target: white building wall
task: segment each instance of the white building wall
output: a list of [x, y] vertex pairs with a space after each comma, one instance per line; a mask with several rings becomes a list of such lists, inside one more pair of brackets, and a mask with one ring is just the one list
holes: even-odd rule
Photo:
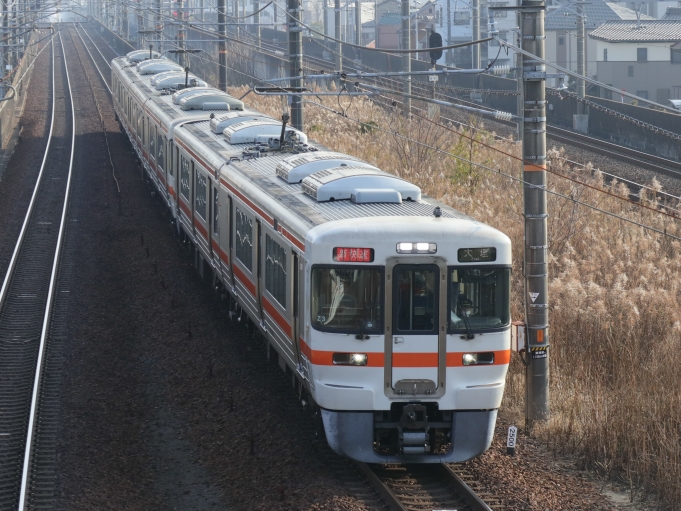
[[590, 42], [596, 46], [596, 57], [599, 62], [604, 61], [603, 56], [603, 50], [607, 48], [607, 61], [614, 62], [637, 62], [637, 48], [647, 48], [647, 58], [649, 62], [670, 62], [670, 48], [673, 43], [614, 43], [591, 39]]

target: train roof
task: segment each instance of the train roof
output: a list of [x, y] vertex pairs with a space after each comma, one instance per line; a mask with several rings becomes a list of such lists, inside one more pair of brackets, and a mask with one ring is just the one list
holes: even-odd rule
[[[331, 221], [369, 217], [433, 217], [434, 209], [439, 206], [443, 218], [448, 218], [478, 222], [469, 216], [428, 197], [419, 194], [419, 198], [415, 200], [403, 200], [399, 202], [375, 202], [359, 203], [353, 200], [318, 201], [304, 190], [305, 180], [298, 183], [291, 183], [277, 174], [277, 167], [288, 162], [298, 160], [306, 156], [313, 156], [318, 152], [330, 153], [324, 146], [309, 143], [309, 152], [286, 152], [280, 151], [264, 152], [258, 157], [250, 157], [248, 149], [255, 144], [230, 144], [223, 135], [214, 133], [211, 129], [209, 120], [183, 124], [178, 130], [178, 137], [191, 141], [194, 148], [201, 147], [198, 152], [212, 160], [211, 167], [220, 162], [224, 162], [218, 171], [229, 179], [235, 180], [235, 173], [245, 180], [242, 187], [252, 183], [263, 197], [265, 205], [270, 200], [274, 200], [311, 227]], [[367, 165], [362, 170], [368, 172], [357, 172], [363, 177], [377, 176], [375, 167]], [[348, 171], [358, 167], [334, 167], [331, 172]], [[379, 171], [378, 175], [398, 179], [391, 174]], [[411, 183], [401, 180], [415, 188]]]
[[[184, 110], [173, 101], [173, 95], [156, 89], [152, 83], [156, 74], [140, 75], [134, 65], [123, 56], [113, 60], [118, 70], [135, 85], [139, 94], [148, 99], [145, 106], [162, 113], [161, 124], [191, 147], [203, 160], [208, 167], [239, 187], [250, 196], [259, 198], [261, 203], [273, 214], [293, 214], [300, 226], [304, 225], [308, 228], [334, 221], [374, 217], [391, 217], [432, 218], [437, 207], [442, 218], [464, 220], [481, 226], [486, 225], [438, 201], [422, 195], [418, 187], [352, 156], [329, 152], [324, 146], [310, 142], [298, 145], [296, 150], [253, 151], [254, 143], [231, 143], [223, 133], [216, 133], [211, 127], [211, 112], [215, 119], [235, 110], [196, 111]], [[336, 160], [343, 157], [347, 160], [336, 167], [327, 168], [312, 174], [304, 174], [301, 182], [289, 182], [286, 173], [295, 170], [296, 161], [317, 153], [336, 154]], [[319, 192], [328, 189], [342, 190], [341, 200], [324, 200], [324, 194]], [[244, 107], [243, 114], [256, 112]], [[270, 119], [267, 115], [261, 114], [262, 119]], [[287, 172], [281, 173], [282, 167], [287, 167]], [[304, 143], [307, 138], [301, 133]], [[408, 197], [412, 200], [401, 200]]]

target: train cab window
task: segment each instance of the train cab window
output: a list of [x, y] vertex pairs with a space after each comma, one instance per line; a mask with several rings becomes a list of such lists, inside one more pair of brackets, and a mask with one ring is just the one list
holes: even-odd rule
[[477, 268], [460, 268], [450, 269], [449, 284], [449, 331], [486, 330], [507, 327], [510, 321], [510, 268], [479, 267]]
[[286, 259], [286, 250], [268, 235], [266, 235], [265, 272], [265, 288], [276, 300], [285, 310], [287, 305], [286, 294]]
[[438, 279], [439, 272], [437, 267], [416, 267], [396, 269], [394, 277], [395, 283], [394, 311], [397, 322], [397, 330], [402, 333], [407, 332], [437, 332], [438, 324], [437, 298], [438, 294]]
[[181, 157], [180, 182], [180, 193], [188, 202], [189, 198], [189, 187], [190, 189], [189, 181], [190, 177], [189, 166], [189, 160], [182, 156]]
[[196, 168], [195, 203], [195, 212], [205, 221], [207, 217], [206, 213], [207, 205], [207, 178]]
[[237, 259], [250, 271], [252, 271], [253, 247], [253, 221], [237, 207], [235, 209], [235, 251]]
[[330, 332], [359, 334], [363, 333], [367, 334], [383, 332], [383, 270], [379, 268], [355, 267], [312, 267], [311, 314], [312, 326], [317, 330]]

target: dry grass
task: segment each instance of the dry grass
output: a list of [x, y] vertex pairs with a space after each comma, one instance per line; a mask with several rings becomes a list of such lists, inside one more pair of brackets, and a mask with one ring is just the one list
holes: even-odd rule
[[[656, 494], [666, 506], [677, 510], [681, 504], [681, 281], [680, 242], [557, 197], [549, 195], [551, 364], [551, 420], [535, 431], [552, 449], [577, 453], [585, 466], [606, 477], [617, 478]], [[353, 154], [420, 185], [425, 193], [504, 231], [512, 240], [514, 249], [513, 317], [523, 318], [524, 296], [521, 272], [523, 239], [522, 186], [512, 180], [401, 138], [399, 134], [519, 177], [522, 171], [518, 161], [465, 139], [471, 130], [445, 129], [423, 120], [406, 121], [400, 116], [359, 98], [350, 103], [347, 98], [340, 100], [348, 116], [367, 122], [361, 129], [358, 123], [312, 105], [305, 108], [306, 129], [313, 139], [333, 149]], [[555, 176], [549, 175], [549, 188], [578, 200], [681, 237], [681, 222]], [[607, 189], [625, 198], [630, 190], [618, 183], [606, 184], [598, 173], [568, 168], [555, 149], [549, 153], [551, 171], [571, 175], [602, 190]], [[523, 418], [524, 368], [514, 356], [503, 406], [510, 415]], [[281, 99], [248, 96], [250, 105], [274, 115], [282, 115]], [[518, 147], [506, 142], [495, 143], [488, 132], [473, 130], [475, 137], [509, 153], [518, 154]], [[641, 198], [647, 205], [658, 206], [649, 193]], [[326, 105], [339, 111], [338, 101], [326, 99]], [[397, 134], [380, 131], [377, 127], [391, 130]]]

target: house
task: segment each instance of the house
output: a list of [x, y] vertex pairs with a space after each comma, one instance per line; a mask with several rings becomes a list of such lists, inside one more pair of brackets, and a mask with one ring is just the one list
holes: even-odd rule
[[669, 20], [681, 20], [681, 7], [668, 7], [665, 12], [662, 18], [660, 19]]
[[376, 43], [376, 47], [381, 48], [399, 49], [400, 45], [399, 33], [401, 28], [401, 14], [393, 12], [388, 12], [379, 17]]
[[657, 19], [662, 19], [666, 9], [669, 7], [681, 7], [678, 0], [649, 0], [645, 1], [639, 0], [624, 0], [623, 5], [631, 9], [653, 17]]
[[[639, 22], [633, 21], [609, 21], [600, 26], [589, 35], [596, 50], [597, 76], [598, 81], [627, 91], [648, 99], [667, 105], [669, 99], [681, 99], [681, 20], [644, 20]], [[617, 99], [608, 91], [602, 91], [602, 97]]]
[[[572, 71], [577, 71], [577, 46], [578, 20], [576, 6], [562, 6], [547, 13], [545, 21], [546, 43], [546, 59]], [[637, 12], [616, 3], [599, 0], [595, 0], [582, 6], [585, 19], [585, 30], [588, 35], [605, 22], [613, 20], [637, 20]], [[586, 76], [593, 76], [597, 73], [596, 58], [596, 45], [587, 39], [585, 43], [586, 61]], [[641, 15], [641, 19], [650, 20], [654, 18], [646, 15]]]

